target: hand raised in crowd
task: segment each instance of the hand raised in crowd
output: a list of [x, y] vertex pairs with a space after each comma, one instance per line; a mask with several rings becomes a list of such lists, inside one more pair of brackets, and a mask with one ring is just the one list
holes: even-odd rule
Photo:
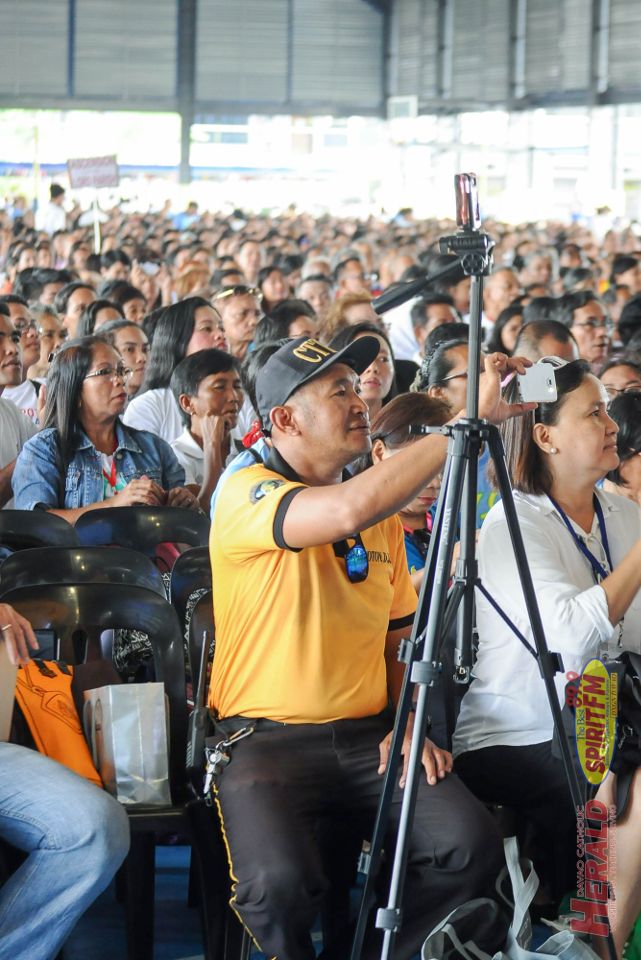
[[156, 482], [144, 475], [142, 477], [132, 480], [110, 500], [105, 501], [104, 505], [121, 506], [141, 505], [156, 506], [164, 505], [167, 494]]
[[[426, 737], [423, 749], [421, 761], [426, 774], [427, 783], [434, 785], [453, 770], [453, 759], [451, 753], [439, 747]], [[408, 767], [413, 727], [413, 713], [407, 725], [402, 747], [403, 766], [399, 784], [402, 789], [405, 785]], [[388, 762], [392, 736], [391, 731], [379, 745], [380, 762], [378, 770], [379, 775], [384, 773]]]
[[139, 261], [134, 260], [132, 264], [130, 279], [131, 284], [141, 291], [145, 299], [147, 311], [151, 311], [158, 297], [160, 290], [157, 277], [160, 273], [160, 269], [156, 277], [148, 275], [143, 269]]
[[191, 491], [184, 487], [177, 487], [167, 492], [165, 502], [166, 506], [182, 507], [187, 509], [200, 510], [200, 505], [198, 499]]
[[479, 418], [487, 420], [495, 424], [499, 424], [512, 417], [521, 415], [536, 408], [537, 404], [533, 402], [521, 403], [509, 403], [501, 397], [501, 384], [503, 377], [512, 372], [523, 374], [526, 368], [532, 366], [532, 362], [524, 357], [510, 357], [502, 353], [493, 353], [483, 357], [484, 367], [480, 378], [479, 391]]
[[36, 651], [40, 648], [30, 623], [7, 604], [0, 603], [0, 621], [1, 637], [5, 642], [10, 662], [17, 666], [24, 665], [29, 662], [29, 647]]
[[146, 282], [149, 278], [142, 268], [138, 260], [133, 259], [130, 274], [130, 283], [142, 292], [145, 293], [145, 288]]
[[162, 305], [167, 306], [173, 304], [173, 279], [167, 266], [164, 262], [156, 275], [155, 280], [160, 289]]

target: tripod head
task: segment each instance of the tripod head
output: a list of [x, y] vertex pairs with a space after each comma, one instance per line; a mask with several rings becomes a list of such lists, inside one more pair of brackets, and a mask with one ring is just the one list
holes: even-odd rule
[[480, 230], [481, 221], [476, 174], [470, 173], [455, 174], [456, 220], [461, 232], [439, 239], [439, 249], [442, 254], [453, 254], [457, 256], [466, 275], [471, 276], [482, 276], [488, 274], [491, 264], [491, 252], [495, 242]]
[[465, 274], [469, 276], [480, 276], [488, 274], [491, 266], [491, 254], [495, 243], [487, 234], [474, 231], [463, 231], [456, 234], [444, 237], [439, 240], [439, 249], [441, 253], [454, 254], [458, 257]]

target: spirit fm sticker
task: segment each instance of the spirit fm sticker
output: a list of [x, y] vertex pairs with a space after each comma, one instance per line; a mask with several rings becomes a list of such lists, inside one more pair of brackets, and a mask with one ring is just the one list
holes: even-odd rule
[[584, 667], [574, 701], [576, 738], [577, 748], [582, 770], [588, 782], [596, 786], [604, 780], [608, 773], [612, 762], [615, 745], [617, 713], [617, 675], [609, 673], [604, 663], [597, 659], [593, 659]]

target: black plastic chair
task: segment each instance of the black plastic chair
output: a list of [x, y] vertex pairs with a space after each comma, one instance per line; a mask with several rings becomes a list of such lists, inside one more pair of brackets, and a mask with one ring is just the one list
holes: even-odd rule
[[[205, 960], [246, 960], [249, 956], [251, 940], [229, 905], [232, 891], [227, 857], [218, 815], [212, 806], [207, 806], [204, 800], [198, 799], [189, 803], [187, 809], [194, 839], [192, 850], [192, 871], [195, 878], [205, 949]], [[202, 660], [203, 644], [206, 638], [209, 643], [213, 639], [214, 631], [211, 589], [195, 603], [189, 626], [189, 653], [192, 676], [196, 685]], [[207, 666], [211, 664], [213, 658], [209, 655]]]
[[74, 527], [61, 517], [44, 510], [22, 511], [24, 510], [0, 510], [0, 545], [14, 551], [43, 546], [71, 546], [78, 545], [79, 541]]
[[[187, 721], [183, 644], [182, 634], [175, 610], [167, 601], [148, 589], [114, 584], [91, 584], [41, 585], [17, 588], [5, 596], [5, 602], [10, 603], [38, 629], [54, 629], [61, 640], [63, 658], [72, 661], [75, 635], [85, 633], [88, 639], [104, 630], [122, 627], [134, 628], [146, 632], [151, 642], [157, 679], [164, 683], [169, 706], [169, 769], [172, 806], [127, 805], [132, 835], [131, 849], [123, 867], [126, 883], [127, 940], [129, 960], [153, 960], [154, 890], [154, 855], [156, 834], [189, 833], [189, 821], [185, 814], [187, 795], [185, 764]], [[90, 644], [89, 654], [98, 660], [101, 646]]]
[[4, 561], [0, 575], [0, 598], [7, 592], [21, 587], [55, 583], [106, 583], [145, 588], [166, 599], [166, 595], [163, 578], [156, 566], [143, 554], [137, 551], [119, 547], [96, 547], [75, 546], [71, 547], [42, 547], [23, 550], [13, 554]]
[[104, 508], [88, 511], [79, 517], [75, 525], [75, 530], [80, 543], [87, 546], [116, 545], [137, 550], [152, 558], [156, 555], [156, 547], [162, 543], [183, 543], [192, 546], [206, 546], [209, 536], [210, 522], [208, 517], [195, 511], [177, 507], [155, 507], [133, 506], [117, 508]]
[[193, 548], [182, 553], [177, 559], [171, 571], [170, 592], [170, 601], [177, 611], [181, 623], [185, 622], [189, 599], [197, 590], [211, 590], [212, 584], [211, 567], [208, 546]]
[[[42, 584], [108, 583], [140, 587], [149, 590], [166, 599], [166, 589], [161, 573], [149, 558], [139, 552], [119, 547], [43, 547], [20, 551], [9, 556], [4, 562], [0, 570], [0, 598], [6, 593], [17, 588]], [[111, 660], [113, 654], [114, 631], [101, 631], [99, 639], [103, 656]], [[81, 637], [75, 636], [74, 641], [74, 658], [76, 662], [86, 659], [86, 650], [82, 650]], [[59, 638], [56, 638], [58, 649], [59, 655]]]
[[[188, 632], [188, 656], [191, 676], [195, 686], [198, 677], [201, 662], [204, 634], [205, 630], [212, 640], [215, 635], [213, 616], [213, 608], [212, 591], [209, 590], [197, 599], [193, 609]], [[212, 657], [207, 661], [211, 664]]]

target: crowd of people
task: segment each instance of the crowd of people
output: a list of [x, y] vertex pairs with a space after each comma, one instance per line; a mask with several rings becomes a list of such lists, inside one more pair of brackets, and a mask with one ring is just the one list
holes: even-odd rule
[[[415, 220], [409, 210], [390, 220], [313, 217], [293, 210], [274, 217], [200, 212], [194, 203], [186, 214], [106, 212], [98, 254], [77, 207], [66, 213], [62, 188], [53, 184], [50, 205], [35, 219], [22, 205], [0, 212], [0, 262], [5, 268], [0, 304], [0, 507], [52, 511], [73, 523], [86, 510], [127, 505], [180, 506], [210, 514], [216, 648], [209, 702], [214, 729], [226, 740], [243, 731], [214, 787], [234, 880], [233, 906], [265, 954], [284, 960], [309, 960], [314, 954], [310, 931], [330, 884], [318, 823], [348, 823], [360, 840], [369, 837], [402, 674], [396, 655], [413, 622], [446, 455], [446, 438], [425, 431], [466, 413], [471, 285], [456, 256], [439, 253], [438, 238], [455, 230], [451, 222]], [[483, 228], [494, 238], [493, 265], [483, 287], [480, 415], [501, 426], [518, 514], [546, 634], [568, 670], [579, 671], [591, 656], [613, 657], [623, 649], [640, 650], [641, 582], [641, 243], [630, 228], [597, 235], [581, 224], [487, 224]], [[576, 881], [574, 814], [560, 761], [552, 753], [552, 718], [537, 667], [486, 600], [477, 599], [478, 648], [472, 683], [463, 699], [453, 743], [426, 740], [397, 956], [410, 960], [432, 927], [462, 901], [490, 894], [501, 865], [501, 839], [487, 803], [513, 807], [543, 880], [542, 912], [552, 914]], [[502, 509], [484, 450], [479, 461], [477, 520], [482, 580], [526, 637], [532, 637]], [[609, 916], [619, 957], [641, 906], [636, 777], [616, 828], [618, 869]], [[551, 403], [521, 404], [512, 374], [551, 356], [558, 397]], [[400, 307], [377, 314], [377, 295], [425, 277], [424, 289]], [[405, 769], [393, 801], [391, 828], [398, 822]], [[378, 933], [370, 932], [363, 957], [379, 955]], [[0, 837], [5, 817], [5, 775], [0, 771]], [[0, 888], [0, 942], [6, 914], [7, 887]], [[612, 774], [599, 791], [612, 802]], [[3, 638], [10, 643], [15, 622], [8, 618]], [[327, 957], [346, 955], [343, 941]]]

